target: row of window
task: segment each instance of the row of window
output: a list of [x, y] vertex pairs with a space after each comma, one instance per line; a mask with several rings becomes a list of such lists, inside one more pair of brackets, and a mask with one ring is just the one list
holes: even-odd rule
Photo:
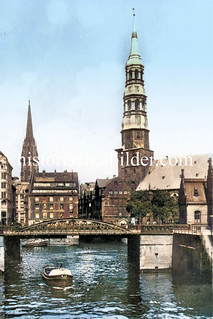
[[[46, 199], [48, 201], [49, 199], [49, 202], [53, 202], [54, 200], [55, 198], [56, 200], [56, 196], [54, 199], [54, 197], [50, 197]], [[61, 196], [59, 199], [60, 202], [64, 202], [65, 198]], [[39, 202], [39, 197], [35, 197], [35, 202]], [[73, 197], [69, 197], [69, 201], [72, 202], [73, 201]]]
[[126, 112], [127, 110], [129, 111], [134, 109], [136, 110], [140, 110], [140, 104], [141, 102], [142, 104], [142, 109], [146, 110], [145, 109], [145, 103], [144, 101], [140, 102], [140, 101], [141, 100], [137, 99], [133, 102], [130, 100], [127, 101], [127, 105]]
[[[48, 209], [53, 210], [54, 206], [53, 204], [49, 204], [43, 203], [45, 204], [35, 204], [35, 209], [38, 210], [39, 208], [44, 209]], [[56, 204], [55, 203], [55, 208], [56, 210], [58, 206], [60, 209], [64, 209], [64, 204], [61, 203], [59, 206]], [[73, 210], [73, 204], [69, 204], [69, 209], [72, 210]]]
[[[132, 132], [128, 131], [125, 133], [125, 136], [127, 140], [133, 139], [132, 138]], [[141, 139], [142, 135], [142, 132], [141, 131], [137, 131], [135, 137], [137, 139]], [[136, 154], [132, 155], [135, 156], [136, 156]]]
[[35, 189], [34, 188], [33, 193], [72, 193], [76, 194], [79, 192], [76, 190], [68, 190], [62, 189], [60, 190], [52, 189], [46, 190], [48, 189], [41, 189], [43, 190], [39, 189]]
[[133, 72], [133, 70], [129, 70], [129, 72], [127, 74], [127, 79], [130, 80], [134, 79], [138, 80], [136, 79], [141, 79], [142, 81], [142, 72], [141, 72], [137, 69], [136, 68]]
[[[56, 217], [54, 213], [47, 213], [39, 214], [41, 213], [36, 213], [35, 215], [35, 219], [43, 219], [41, 218], [45, 219], [49, 219], [48, 218], [52, 219], [60, 217], [57, 215]], [[70, 212], [70, 217], [73, 217], [73, 212]], [[63, 218], [63, 215], [61, 215], [60, 218]]]
[[124, 194], [125, 195], [129, 194], [128, 193], [128, 191], [117, 191], [109, 190], [109, 194], [112, 195], [114, 194], [115, 195], [119, 194], [120, 195]]
[[62, 183], [64, 182], [60, 183], [36, 183], [35, 181], [34, 186], [35, 187], [75, 187], [76, 185], [77, 184], [73, 182], [71, 183]]

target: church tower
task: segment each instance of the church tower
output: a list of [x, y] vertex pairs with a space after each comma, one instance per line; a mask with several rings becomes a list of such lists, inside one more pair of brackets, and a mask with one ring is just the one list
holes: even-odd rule
[[135, 189], [139, 183], [146, 175], [150, 161], [154, 154], [150, 149], [149, 142], [149, 134], [147, 114], [147, 98], [145, 93], [143, 76], [144, 72], [144, 68], [138, 47], [138, 39], [135, 24], [135, 13], [133, 8], [133, 29], [131, 39], [131, 50], [125, 67], [126, 75], [125, 89], [123, 99], [123, 114], [122, 129], [121, 133], [122, 137], [122, 148], [116, 150], [118, 154], [118, 176], [122, 178], [132, 189]]
[[24, 140], [22, 149], [21, 158], [21, 181], [24, 182], [29, 182], [31, 178], [32, 174], [38, 172], [39, 168], [38, 163], [39, 162], [38, 157], [37, 147], [36, 144], [33, 134], [32, 120], [31, 111], [30, 101], [28, 101], [28, 114], [27, 121], [26, 136]]

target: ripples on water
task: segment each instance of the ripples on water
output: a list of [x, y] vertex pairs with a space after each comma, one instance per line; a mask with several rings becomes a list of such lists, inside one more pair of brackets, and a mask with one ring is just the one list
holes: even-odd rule
[[[28, 318], [32, 319], [39, 318], [75, 319], [102, 318], [106, 319], [147, 318], [212, 318], [212, 291], [211, 284], [193, 282], [178, 284], [171, 272], [155, 274], [141, 274], [135, 269], [133, 264], [129, 264], [127, 260], [127, 246], [121, 243], [109, 242], [107, 243], [83, 243], [78, 246], [64, 247], [22, 248], [22, 261], [18, 263], [12, 263], [4, 277], [0, 277], [1, 285], [0, 292], [1, 318]], [[73, 286], [63, 289], [46, 285], [41, 276], [41, 269], [45, 264], [61, 262], [72, 271], [74, 279]]]

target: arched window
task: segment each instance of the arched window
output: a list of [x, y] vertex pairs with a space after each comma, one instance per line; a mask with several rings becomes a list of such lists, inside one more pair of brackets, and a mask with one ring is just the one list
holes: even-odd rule
[[135, 73], [135, 79], [138, 79], [138, 70], [136, 68]]
[[131, 110], [131, 100], [128, 100], [128, 110]]
[[140, 108], [140, 102], [137, 98], [135, 101], [135, 110], [139, 110]]
[[132, 70], [130, 70], [129, 73], [129, 78], [131, 81], [132, 77]]
[[197, 196], [195, 197], [199, 196], [198, 190], [195, 186], [194, 189], [194, 196]]
[[194, 212], [194, 219], [195, 223], [201, 223], [201, 212], [197, 210], [197, 211]]

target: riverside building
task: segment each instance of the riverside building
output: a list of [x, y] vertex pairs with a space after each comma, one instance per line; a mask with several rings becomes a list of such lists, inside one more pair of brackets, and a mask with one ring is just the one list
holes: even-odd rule
[[38, 173], [34, 174], [34, 177], [31, 182], [29, 190], [28, 207], [28, 223], [29, 225], [49, 219], [74, 218], [78, 218], [78, 199], [79, 193], [78, 172], [66, 172], [68, 171], [60, 172], [48, 173], [44, 171], [42, 173]]
[[15, 214], [15, 190], [13, 186], [12, 173], [12, 169], [13, 169], [8, 160], [6, 156], [0, 151], [0, 224], [3, 225], [9, 225], [13, 223], [14, 222]]

